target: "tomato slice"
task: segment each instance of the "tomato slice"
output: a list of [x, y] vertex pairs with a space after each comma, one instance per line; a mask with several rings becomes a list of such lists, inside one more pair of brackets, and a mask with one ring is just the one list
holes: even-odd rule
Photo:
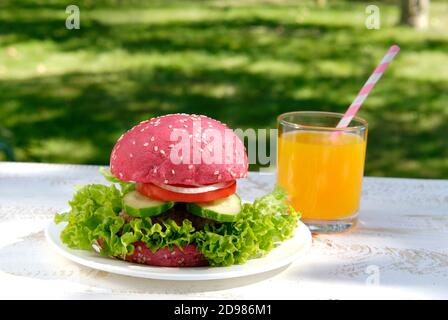
[[146, 196], [159, 200], [164, 201], [187, 202], [206, 202], [228, 197], [236, 192], [236, 181], [227, 187], [220, 189], [206, 192], [202, 193], [192, 194], [179, 193], [164, 189], [160, 187], [150, 183], [138, 183], [136, 186], [137, 191]]

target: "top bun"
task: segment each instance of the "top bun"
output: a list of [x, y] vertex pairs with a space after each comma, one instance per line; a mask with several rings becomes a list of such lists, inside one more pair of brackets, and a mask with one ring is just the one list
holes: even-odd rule
[[218, 121], [202, 115], [176, 114], [169, 114], [144, 121], [135, 126], [120, 137], [112, 151], [110, 161], [110, 166], [112, 174], [122, 181], [190, 186], [205, 185], [232, 181], [247, 176], [248, 163], [244, 145], [235, 133], [225, 125]]

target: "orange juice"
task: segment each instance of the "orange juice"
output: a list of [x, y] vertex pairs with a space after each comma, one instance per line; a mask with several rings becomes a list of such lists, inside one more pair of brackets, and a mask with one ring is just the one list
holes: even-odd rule
[[302, 131], [281, 132], [278, 141], [278, 184], [287, 190], [292, 204], [295, 209], [301, 212], [304, 219], [315, 220], [334, 220], [349, 217], [357, 213], [359, 206], [366, 146], [366, 141], [360, 136], [353, 133], [345, 133]]

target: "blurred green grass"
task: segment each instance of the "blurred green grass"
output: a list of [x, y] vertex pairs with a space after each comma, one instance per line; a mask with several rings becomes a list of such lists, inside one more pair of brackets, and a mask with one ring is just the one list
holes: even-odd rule
[[165, 113], [182, 112], [205, 114], [225, 122], [235, 128], [274, 128], [277, 114], [294, 110], [322, 110], [343, 112], [391, 43], [398, 43], [403, 49], [361, 110], [360, 115], [369, 121], [369, 136], [366, 175], [437, 178], [448, 178], [448, 8], [447, 2], [432, 2], [431, 29], [418, 31], [396, 25], [399, 16], [398, 5], [379, 3], [382, 21], [381, 30], [367, 30], [364, 25], [366, 3], [358, 2], [333, 1], [325, 8], [315, 7], [312, 1], [277, 0], [273, 1], [235, 0], [227, 1], [77, 1], [81, 10], [81, 30], [65, 29], [65, 2], [61, 0], [29, 0], [15, 1], [5, 0], [0, 3], [0, 125], [11, 133], [17, 160], [50, 162], [107, 164], [112, 146], [121, 133], [140, 120]]

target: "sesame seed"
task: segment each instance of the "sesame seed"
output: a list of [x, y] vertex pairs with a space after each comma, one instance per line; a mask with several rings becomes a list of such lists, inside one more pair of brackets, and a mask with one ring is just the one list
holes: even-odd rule
[[169, 147], [169, 148], [173, 148], [174, 146], [174, 144], [170, 144]]
[[167, 126], [170, 128], [172, 128], [172, 125]]
[[165, 153], [165, 151], [164, 150], [160, 150], [160, 153], [164, 155]]
[[133, 142], [132, 140], [132, 144], [135, 145], [136, 144], [135, 139]]
[[154, 137], [153, 135], [150, 140], [152, 142], [153, 142], [155, 138]]
[[133, 154], [131, 152], [129, 155], [130, 158], [133, 158]]
[[190, 168], [190, 171], [193, 167], [194, 166], [190, 164], [188, 167], [189, 170]]
[[188, 128], [188, 125], [184, 124], [183, 126], [186, 128]]
[[158, 149], [158, 146], [155, 146], [154, 148], [154, 152], [155, 150], [157, 153]]
[[145, 147], [149, 145], [149, 143], [147, 142], [143, 144]]
[[166, 178], [164, 181], [164, 184], [168, 184], [168, 180]]
[[172, 168], [171, 172], [174, 176], [175, 173], [175, 170], [173, 169]]
[[143, 128], [139, 131], [142, 132], [146, 131], [145, 130], [145, 128]]
[[123, 173], [120, 172], [119, 175], [122, 179], [123, 176]]
[[219, 175], [219, 171], [218, 170], [214, 172], [214, 175]]
[[157, 168], [154, 168], [153, 171], [153, 173], [157, 173]]

